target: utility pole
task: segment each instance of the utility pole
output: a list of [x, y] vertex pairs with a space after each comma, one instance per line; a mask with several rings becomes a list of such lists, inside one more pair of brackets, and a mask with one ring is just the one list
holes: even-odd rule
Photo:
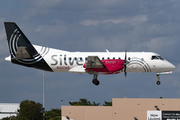
[[63, 102], [63, 107], [64, 105], [64, 101], [65, 100], [61, 99], [61, 102]]
[[44, 111], [43, 116], [43, 120], [45, 120], [45, 71], [43, 71], [43, 105]]

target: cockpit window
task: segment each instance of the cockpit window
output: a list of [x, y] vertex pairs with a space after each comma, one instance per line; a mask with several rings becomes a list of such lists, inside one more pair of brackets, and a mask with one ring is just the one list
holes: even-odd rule
[[157, 57], [161, 60], [163, 60], [165, 59], [160, 56]]
[[160, 56], [152, 56], [151, 60], [163, 60], [165, 59]]
[[152, 56], [151, 60], [157, 60], [159, 58], [156, 56]]

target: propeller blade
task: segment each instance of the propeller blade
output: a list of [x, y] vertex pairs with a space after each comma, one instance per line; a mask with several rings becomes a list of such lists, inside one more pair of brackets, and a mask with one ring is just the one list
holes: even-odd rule
[[126, 67], [127, 63], [127, 51], [126, 49], [125, 54], [124, 67], [125, 78], [126, 76], [127, 78], [127, 74], [126, 70], [127, 66]]
[[127, 49], [125, 52], [125, 63], [127, 59]]

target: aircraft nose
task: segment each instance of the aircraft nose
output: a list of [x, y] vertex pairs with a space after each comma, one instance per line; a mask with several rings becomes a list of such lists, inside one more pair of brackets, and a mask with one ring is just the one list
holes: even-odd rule
[[171, 70], [172, 71], [173, 71], [177, 68], [172, 64], [170, 63], [169, 67]]

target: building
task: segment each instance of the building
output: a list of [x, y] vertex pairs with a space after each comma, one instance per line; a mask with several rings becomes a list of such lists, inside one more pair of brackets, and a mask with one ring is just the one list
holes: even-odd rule
[[112, 106], [62, 106], [62, 120], [167, 120], [173, 118], [174, 120], [179, 119], [180, 119], [180, 99], [153, 99], [144, 99], [124, 98], [113, 98], [112, 101]]
[[0, 119], [4, 118], [5, 117], [9, 117], [17, 114], [14, 113], [18, 110], [16, 109], [19, 109], [19, 105], [21, 104], [17, 103], [0, 103]]

